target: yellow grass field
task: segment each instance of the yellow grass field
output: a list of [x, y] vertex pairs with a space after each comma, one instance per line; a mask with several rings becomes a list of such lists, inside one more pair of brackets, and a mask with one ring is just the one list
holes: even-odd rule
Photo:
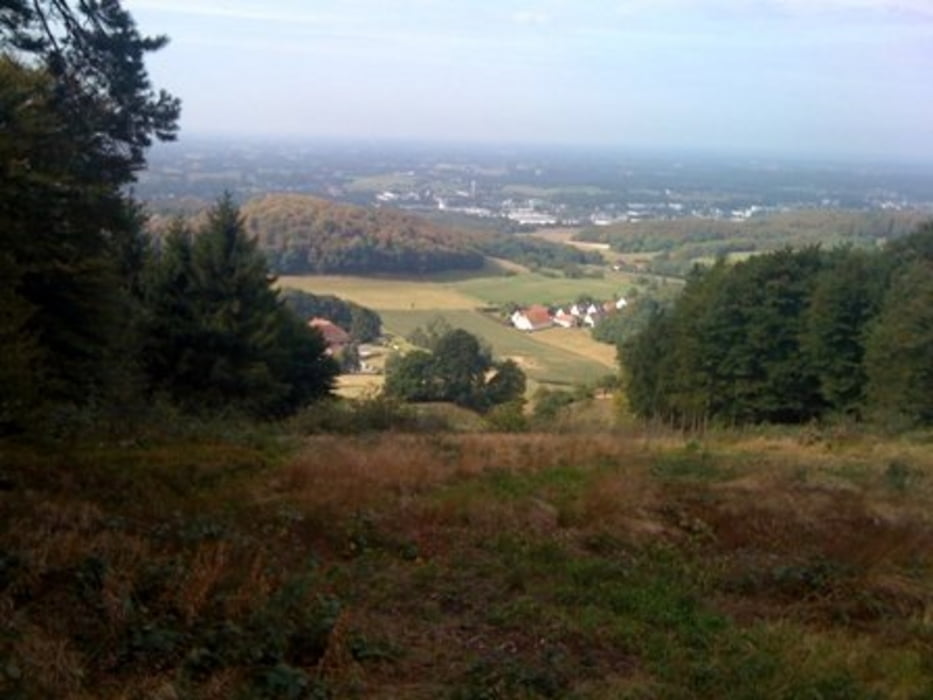
[[412, 279], [323, 275], [319, 276], [281, 276], [278, 281], [280, 287], [291, 288], [322, 295], [331, 294], [377, 310], [408, 310], [412, 311], [439, 310], [460, 310], [477, 308], [482, 302], [455, 289], [452, 282], [432, 281], [429, 277], [422, 281]]
[[611, 345], [594, 340], [587, 329], [578, 329], [553, 328], [536, 332], [533, 336], [533, 340], [568, 351], [604, 365], [611, 370], [617, 367], [615, 348]]
[[355, 374], [349, 375], [339, 375], [335, 393], [339, 396], [347, 398], [359, 398], [376, 394], [381, 390], [384, 383], [384, 377], [381, 375], [363, 374]]

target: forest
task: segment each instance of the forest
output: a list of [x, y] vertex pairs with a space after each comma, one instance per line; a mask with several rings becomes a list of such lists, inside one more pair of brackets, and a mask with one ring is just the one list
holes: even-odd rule
[[[503, 232], [468, 230], [434, 223], [424, 218], [389, 208], [374, 208], [338, 203], [310, 196], [277, 194], [247, 200], [242, 206], [246, 229], [266, 255], [271, 268], [279, 274], [424, 274], [454, 270], [474, 270], [482, 267], [487, 256], [506, 259], [534, 269], [542, 268], [561, 269], [574, 265], [602, 262], [599, 255], [562, 245]], [[159, 216], [153, 223], [153, 230], [164, 232], [170, 220]], [[197, 222], [204, 215], [197, 213], [188, 218]]]
[[895, 240], [881, 250], [788, 248], [729, 265], [723, 258], [709, 268], [695, 268], [673, 308], [657, 312], [640, 334], [622, 343], [621, 352], [630, 404], [639, 415], [685, 425], [762, 423], [797, 423], [826, 418], [871, 419], [898, 429], [933, 425], [933, 224], [928, 222], [909, 235]]

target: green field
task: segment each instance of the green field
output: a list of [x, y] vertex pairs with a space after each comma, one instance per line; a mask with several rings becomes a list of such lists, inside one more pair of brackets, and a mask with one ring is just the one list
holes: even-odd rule
[[572, 302], [582, 295], [586, 295], [603, 300], [616, 299], [620, 295], [624, 295], [634, 283], [635, 276], [625, 273], [607, 271], [604, 278], [587, 278], [573, 279], [561, 276], [552, 277], [537, 273], [520, 274], [510, 277], [476, 277], [453, 283], [453, 288], [466, 295], [474, 297], [487, 304], [503, 304], [511, 302], [519, 304], [564, 304]]
[[417, 184], [417, 178], [413, 175], [406, 173], [386, 173], [377, 175], [356, 177], [352, 182], [347, 185], [347, 190], [355, 192], [377, 192], [385, 190], [411, 188]]
[[[428, 276], [418, 279], [388, 277], [323, 276], [281, 277], [279, 286], [299, 289], [317, 294], [332, 294], [374, 309], [382, 316], [385, 329], [394, 335], [405, 336], [440, 315], [452, 326], [465, 329], [488, 342], [497, 357], [514, 359], [525, 371], [533, 386], [541, 383], [568, 384], [591, 382], [616, 369], [614, 348], [594, 341], [588, 331], [554, 329], [533, 334], [522, 333], [479, 311], [484, 306], [514, 303], [525, 305], [536, 303], [565, 304], [585, 294], [600, 299], [614, 298], [628, 290], [634, 281], [633, 276], [609, 271], [604, 279], [572, 279], [525, 272], [506, 276], [497, 268], [491, 268], [480, 276], [450, 275]], [[343, 387], [352, 393], [355, 388]]]
[[[496, 357], [514, 359], [531, 379], [538, 383], [566, 384], [591, 382], [613, 371], [614, 367], [595, 360], [569, 348], [563, 348], [538, 339], [538, 334], [529, 334], [518, 331], [476, 311], [380, 311], [386, 329], [394, 334], [405, 335], [439, 316], [444, 318], [451, 326], [464, 329], [482, 338], [491, 346]], [[584, 343], [599, 344], [592, 340], [586, 331], [577, 332]]]

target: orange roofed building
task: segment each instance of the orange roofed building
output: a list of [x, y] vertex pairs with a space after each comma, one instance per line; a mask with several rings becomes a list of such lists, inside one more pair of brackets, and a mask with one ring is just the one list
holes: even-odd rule
[[320, 332], [324, 339], [327, 346], [327, 354], [331, 356], [338, 354], [351, 342], [350, 335], [344, 330], [329, 320], [317, 317], [312, 319], [307, 323], [310, 327], [315, 328]]

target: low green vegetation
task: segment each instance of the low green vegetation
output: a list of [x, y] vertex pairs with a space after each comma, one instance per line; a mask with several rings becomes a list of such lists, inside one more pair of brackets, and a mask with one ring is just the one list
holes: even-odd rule
[[651, 271], [661, 274], [686, 275], [697, 260], [713, 260], [722, 256], [765, 252], [791, 246], [799, 248], [814, 245], [830, 247], [850, 245], [869, 249], [909, 233], [925, 220], [925, 215], [919, 212], [872, 213], [818, 210], [803, 210], [792, 212], [754, 217], [744, 221], [732, 221], [692, 218], [667, 221], [639, 221], [585, 229], [577, 235], [577, 240], [608, 243], [615, 252], [631, 254], [653, 253], [648, 266]]
[[405, 354], [390, 356], [385, 367], [386, 379], [384, 391], [387, 396], [415, 402], [444, 401], [482, 412], [509, 402], [522, 402], [526, 386], [526, 377], [517, 364], [511, 359], [494, 362], [489, 349], [483, 346], [477, 337], [462, 329], [440, 328], [436, 325], [425, 330], [420, 328], [412, 334], [411, 341], [418, 337], [421, 348]]
[[0, 691], [6, 697], [237, 697], [552, 698], [689, 697], [695, 698], [924, 697], [933, 685], [933, 644], [929, 621], [933, 542], [929, 521], [933, 464], [925, 443], [833, 432], [763, 431], [743, 436], [725, 433], [687, 442], [666, 432], [547, 435], [455, 434], [408, 413], [407, 434], [346, 434], [392, 423], [399, 406], [373, 404], [326, 425], [320, 404], [292, 422], [289, 434], [271, 430], [190, 433], [183, 439], [73, 445], [66, 454], [0, 441], [0, 604]]

